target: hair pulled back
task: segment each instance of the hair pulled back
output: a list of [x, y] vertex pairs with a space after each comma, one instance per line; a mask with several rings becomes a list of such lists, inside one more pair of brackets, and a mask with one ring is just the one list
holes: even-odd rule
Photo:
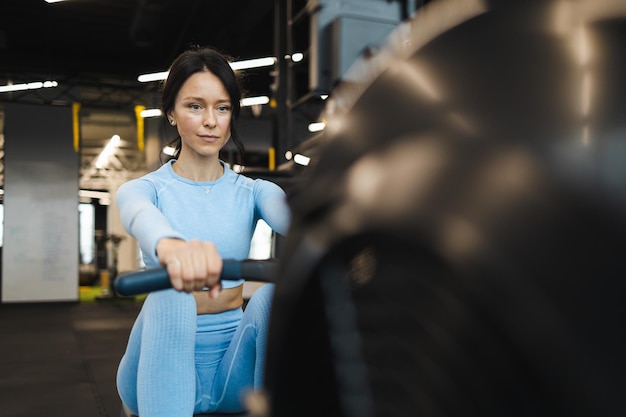
[[[201, 72], [211, 72], [222, 82], [229, 96], [232, 106], [232, 113], [230, 126], [231, 138], [239, 153], [239, 163], [241, 163], [244, 155], [244, 148], [239, 137], [236, 124], [241, 109], [240, 102], [242, 95], [240, 80], [230, 65], [232, 58], [211, 47], [194, 47], [180, 54], [173, 62], [170, 67], [168, 76], [163, 85], [162, 92], [162, 101], [161, 105], [163, 114], [166, 118], [174, 109], [176, 98], [183, 85], [193, 74]], [[182, 146], [180, 134], [168, 145], [175, 149], [174, 155], [170, 159], [178, 156]]]

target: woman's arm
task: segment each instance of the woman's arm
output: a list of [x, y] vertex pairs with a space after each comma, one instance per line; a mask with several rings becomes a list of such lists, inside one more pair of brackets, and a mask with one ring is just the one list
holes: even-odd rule
[[259, 180], [255, 189], [255, 197], [256, 209], [259, 217], [265, 221], [272, 230], [284, 236], [288, 231], [291, 219], [291, 212], [287, 202], [286, 194], [282, 188], [271, 182], [264, 180]]
[[151, 182], [143, 179], [136, 179], [123, 184], [119, 188], [116, 194], [116, 201], [119, 211], [122, 224], [128, 233], [137, 240], [143, 253], [149, 257], [148, 266], [157, 266], [159, 263], [156, 252], [156, 245], [159, 240], [165, 238], [173, 238], [185, 240], [184, 236], [179, 232], [173, 229], [168, 220], [156, 206], [157, 194], [155, 187]]
[[138, 241], [143, 252], [149, 255], [152, 261], [149, 266], [163, 265], [167, 268], [174, 288], [180, 291], [192, 292], [207, 287], [211, 288], [210, 295], [216, 298], [220, 291], [219, 278], [222, 266], [222, 260], [214, 245], [209, 242], [200, 242], [196, 240], [186, 241], [184, 235], [173, 229], [170, 223], [156, 205], [157, 198], [156, 189], [150, 181], [139, 179], [127, 182], [118, 189], [116, 199], [122, 223], [127, 232]]

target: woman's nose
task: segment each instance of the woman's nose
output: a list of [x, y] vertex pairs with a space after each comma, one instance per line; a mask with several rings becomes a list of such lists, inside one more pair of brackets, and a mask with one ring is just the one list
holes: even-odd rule
[[213, 111], [209, 109], [205, 114], [204, 123], [205, 126], [212, 128], [216, 126], [216, 119]]

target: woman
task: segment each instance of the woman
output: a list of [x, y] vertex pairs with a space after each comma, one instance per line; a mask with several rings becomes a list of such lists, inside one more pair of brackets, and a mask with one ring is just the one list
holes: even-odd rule
[[118, 391], [125, 406], [141, 417], [181, 417], [200, 412], [235, 412], [244, 410], [242, 397], [246, 390], [260, 387], [263, 376], [265, 336], [273, 285], [264, 285], [256, 291], [243, 313], [242, 280], [218, 283], [223, 259], [244, 259], [248, 256], [252, 234], [258, 219], [263, 219], [278, 233], [285, 234], [289, 224], [289, 211], [283, 190], [271, 182], [251, 179], [235, 173], [219, 159], [219, 152], [231, 138], [240, 147], [235, 122], [239, 114], [241, 93], [237, 79], [226, 57], [210, 47], [185, 51], [173, 62], [163, 89], [162, 108], [170, 124], [178, 129], [180, 147], [177, 156], [155, 171], [121, 185], [116, 196], [122, 222], [128, 233], [139, 241], [147, 268], [163, 264], [167, 268], [174, 289], [149, 294], [132, 329], [126, 351], [119, 366], [117, 378]]

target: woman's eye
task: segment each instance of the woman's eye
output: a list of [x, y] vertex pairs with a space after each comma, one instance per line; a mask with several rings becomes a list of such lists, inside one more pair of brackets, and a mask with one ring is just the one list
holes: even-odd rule
[[191, 104], [189, 107], [193, 110], [198, 110], [202, 107], [200, 105], [196, 104]]
[[230, 106], [224, 105], [223, 106], [219, 106], [218, 109], [221, 112], [229, 112], [231, 110]]

